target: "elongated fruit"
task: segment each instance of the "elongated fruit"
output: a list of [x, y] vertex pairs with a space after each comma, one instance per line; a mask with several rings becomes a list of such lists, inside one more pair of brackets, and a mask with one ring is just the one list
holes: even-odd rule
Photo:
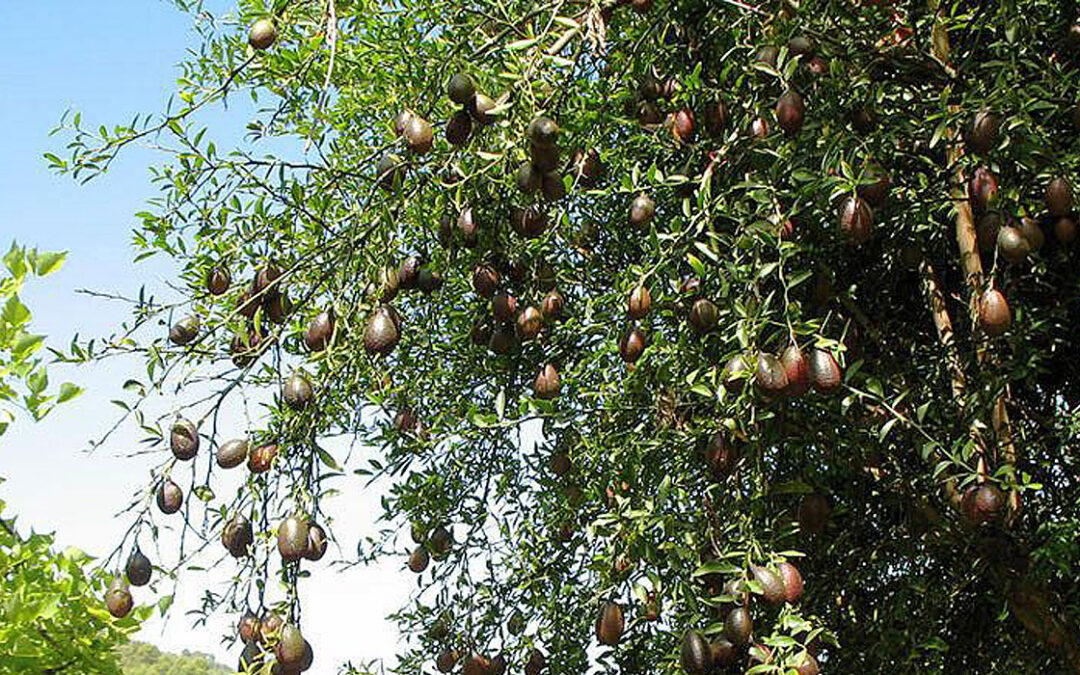
[[309, 529], [307, 521], [294, 516], [285, 519], [278, 527], [277, 546], [283, 561], [292, 562], [301, 559], [307, 548]]
[[150, 560], [136, 547], [129, 557], [125, 567], [125, 571], [127, 578], [131, 585], [136, 586], [145, 586], [150, 580], [152, 573], [152, 565]]
[[596, 623], [596, 634], [599, 643], [608, 646], [617, 646], [625, 629], [625, 621], [622, 608], [617, 602], [606, 602], [602, 607]]
[[1011, 325], [1011, 311], [1003, 294], [998, 289], [990, 288], [981, 295], [979, 303], [979, 315], [980, 325], [987, 334], [994, 337], [1002, 335]]
[[390, 353], [400, 340], [399, 328], [389, 305], [382, 305], [375, 310], [369, 319], [365, 329], [363, 339], [365, 351], [369, 354], [376, 354], [385, 355]]
[[106, 594], [105, 601], [109, 613], [115, 618], [122, 618], [128, 615], [133, 607], [133, 599], [127, 583], [122, 577], [118, 575], [112, 580]]
[[808, 364], [811, 383], [818, 392], [829, 393], [839, 388], [842, 382], [842, 375], [838, 364], [832, 354], [822, 349], [815, 349], [811, 351]]
[[711, 668], [711, 649], [709, 644], [701, 633], [693, 630], [684, 632], [680, 652], [680, 664], [684, 672], [688, 675], [705, 675]]
[[200, 438], [196, 426], [191, 421], [181, 418], [174, 423], [170, 431], [170, 444], [172, 452], [176, 458], [182, 461], [186, 461], [194, 458], [199, 450]]

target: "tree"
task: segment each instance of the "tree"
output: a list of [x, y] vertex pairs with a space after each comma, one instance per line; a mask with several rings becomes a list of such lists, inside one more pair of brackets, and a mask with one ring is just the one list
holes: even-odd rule
[[123, 646], [120, 651], [123, 675], [216, 675], [234, 672], [230, 669], [216, 664], [212, 657], [204, 654], [185, 652], [181, 654], [171, 654], [162, 652], [152, 645], [139, 642], [132, 642]]
[[[100, 598], [109, 582], [107, 575], [91, 564], [93, 559], [78, 549], [53, 550], [54, 536], [31, 532], [28, 536], [18, 533], [15, 519], [3, 515], [5, 504], [0, 502], [0, 673], [120, 673], [113, 649], [127, 640], [127, 635], [139, 627], [134, 615], [119, 621], [110, 616]], [[3, 259], [8, 274], [0, 280], [0, 388], [0, 436], [22, 411], [39, 420], [56, 406], [79, 395], [81, 388], [65, 382], [56, 394], [48, 392], [48, 377], [43, 359], [38, 355], [45, 337], [28, 333], [32, 313], [20, 300], [19, 291], [30, 276], [47, 276], [60, 268], [66, 255], [62, 253], [42, 253], [13, 245]]]
[[[49, 158], [56, 169], [90, 180], [130, 144], [147, 140], [170, 156], [153, 174], [160, 192], [135, 233], [139, 257], [165, 253], [180, 265], [185, 298], [139, 302], [137, 338], [121, 347], [146, 354], [151, 388], [161, 390], [193, 370], [211, 390], [177, 396], [178, 427], [140, 419], [164, 458], [151, 491], [178, 475], [200, 487], [246, 458], [252, 473], [240, 497], [208, 502], [209, 527], [189, 512], [185, 527], [223, 539], [238, 562], [238, 591], [214, 604], [236, 613], [276, 611], [289, 626], [300, 619], [294, 591], [273, 606], [262, 591], [274, 576], [291, 588], [322, 550], [310, 532], [345, 538], [323, 519], [324, 499], [351, 486], [329, 439], [345, 435], [367, 444], [359, 474], [386, 479], [384, 536], [363, 545], [361, 559], [402, 555], [420, 576], [416, 598], [396, 615], [404, 640], [400, 672], [461, 667], [469, 675], [525, 666], [527, 674], [608, 669], [704, 672], [714, 665], [752, 672], [1045, 672], [1080, 672], [1076, 531], [1077, 282], [1074, 261], [1078, 37], [1075, 10], [1059, 2], [746, 1], [386, 3], [298, 1], [240, 2], [236, 14], [214, 21], [200, 2], [178, 2], [197, 16], [202, 45], [184, 68], [177, 107], [100, 134], [67, 117], [70, 156]], [[199, 110], [242, 94], [262, 106], [246, 126], [255, 148], [221, 152], [198, 120]], [[216, 411], [247, 391], [273, 396], [257, 429], [218, 429]], [[302, 638], [291, 629], [275, 649], [288, 665], [301, 658]], [[220, 459], [185, 464], [201, 437]]]

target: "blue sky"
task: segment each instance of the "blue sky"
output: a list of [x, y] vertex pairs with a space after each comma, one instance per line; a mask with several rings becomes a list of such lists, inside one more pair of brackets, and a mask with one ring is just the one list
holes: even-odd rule
[[[85, 337], [111, 334], [127, 316], [124, 308], [75, 293], [82, 288], [133, 294], [143, 285], [162, 288], [172, 269], [165, 260], [133, 264], [129, 236], [137, 221], [132, 217], [154, 193], [146, 168], [159, 159], [146, 149], [130, 151], [104, 176], [84, 186], [49, 172], [41, 155], [48, 151], [63, 156], [64, 137], [48, 137], [66, 109], [78, 109], [89, 127], [129, 121], [134, 114], [161, 110], [173, 90], [179, 64], [195, 39], [188, 17], [163, 0], [110, 0], [103, 2], [40, 0], [0, 3], [0, 239], [3, 248], [12, 240], [42, 249], [70, 251], [68, 262], [60, 273], [27, 289], [24, 299], [34, 312], [34, 329], [64, 346], [76, 331]], [[146, 480], [154, 458], [126, 458], [138, 438], [129, 431], [92, 457], [84, 453], [88, 440], [108, 429], [118, 410], [109, 404], [138, 363], [116, 361], [86, 368], [54, 370], [54, 380], [71, 379], [88, 388], [85, 395], [37, 426], [22, 421], [0, 440], [0, 495], [25, 528], [56, 532], [61, 545], [74, 545], [96, 554], [110, 551], [128, 523], [113, 517]], [[334, 673], [340, 661], [392, 657], [398, 634], [382, 617], [405, 601], [413, 578], [394, 560], [376, 568], [341, 574], [324, 569], [305, 582], [305, 632], [316, 647], [315, 675]], [[183, 612], [193, 606], [205, 586], [224, 583], [230, 570], [186, 574], [169, 622], [153, 621], [139, 637], [171, 650], [189, 649], [210, 652], [226, 663], [235, 663], [237, 648], [227, 649], [218, 642], [235, 617], [225, 617], [193, 631]], [[377, 496], [355, 484], [338, 502], [336, 510], [341, 549], [348, 556], [362, 531], [371, 531]], [[220, 148], [236, 143], [246, 119], [242, 106], [208, 111], [198, 120], [208, 125]], [[136, 599], [153, 602], [154, 594], [142, 589]]]

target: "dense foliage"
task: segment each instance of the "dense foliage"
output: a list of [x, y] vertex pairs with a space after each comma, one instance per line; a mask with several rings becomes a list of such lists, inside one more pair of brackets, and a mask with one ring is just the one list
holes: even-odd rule
[[[109, 580], [88, 555], [75, 549], [55, 551], [53, 535], [20, 532], [15, 518], [4, 514], [5, 503], [0, 499], [0, 673], [82, 673], [119, 674], [114, 648], [127, 640], [127, 635], [139, 626], [135, 615], [118, 620], [110, 616], [100, 599]], [[56, 405], [77, 396], [81, 389], [65, 382], [56, 394], [49, 393], [46, 365], [38, 354], [45, 337], [29, 333], [31, 313], [18, 296], [27, 278], [49, 275], [61, 267], [65, 256], [61, 253], [40, 253], [13, 244], [3, 259], [7, 272], [0, 281], [0, 392], [0, 437], [22, 412], [40, 420]], [[4, 452], [13, 451], [8, 445], [0, 445]]]
[[120, 662], [123, 675], [219, 675], [233, 672], [232, 670], [216, 663], [211, 656], [186, 651], [181, 654], [173, 654], [162, 652], [152, 645], [140, 642], [130, 642], [119, 649]]
[[[159, 192], [135, 233], [138, 258], [164, 253], [181, 267], [182, 301], [139, 298], [132, 330], [108, 345], [76, 345], [73, 360], [137, 351], [147, 355], [147, 377], [125, 406], [160, 448], [162, 463], [137, 512], [134, 534], [174, 517], [153, 512], [152, 494], [171, 512], [185, 483], [184, 532], [209, 545], [220, 535], [237, 567], [236, 591], [206, 605], [250, 616], [240, 627], [249, 658], [264, 644], [293, 672], [310, 656], [295, 592], [297, 575], [324, 572], [322, 533], [349, 542], [325, 517], [325, 499], [369, 476], [385, 478], [383, 537], [360, 544], [359, 559], [400, 555], [420, 577], [415, 600], [396, 615], [403, 634], [400, 673], [461, 667], [467, 675], [498, 675], [504, 663], [533, 675], [598, 669], [781, 672], [1080, 672], [1076, 443], [1078, 284], [1074, 263], [1079, 28], [1069, 3], [1050, 1], [715, 0], [384, 2], [357, 0], [246, 0], [227, 16], [188, 0], [202, 42], [185, 65], [175, 108], [97, 132], [68, 117], [69, 154], [51, 164], [83, 180], [103, 172], [125, 146], [145, 140], [171, 157], [152, 173]], [[260, 106], [247, 126], [253, 150], [221, 151], [198, 121], [200, 109], [242, 95]], [[221, 406], [274, 397], [251, 428], [219, 428]], [[137, 394], [180, 386], [172, 417], [149, 419]], [[251, 475], [236, 498], [212, 492], [222, 470], [246, 462]], [[337, 437], [359, 441], [349, 457]]]

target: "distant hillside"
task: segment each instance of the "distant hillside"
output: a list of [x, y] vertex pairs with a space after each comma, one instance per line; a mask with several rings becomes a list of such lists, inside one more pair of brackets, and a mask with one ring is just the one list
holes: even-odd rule
[[217, 663], [211, 656], [201, 653], [185, 651], [181, 654], [164, 653], [149, 643], [133, 642], [119, 648], [121, 667], [124, 675], [221, 675], [235, 673], [233, 669]]

